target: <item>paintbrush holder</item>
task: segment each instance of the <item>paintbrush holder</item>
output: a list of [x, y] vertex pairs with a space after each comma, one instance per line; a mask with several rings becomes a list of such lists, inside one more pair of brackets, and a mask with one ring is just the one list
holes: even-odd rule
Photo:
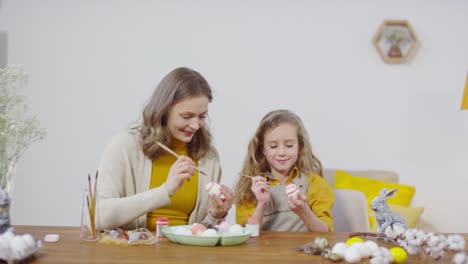
[[100, 239], [100, 235], [98, 229], [96, 225], [97, 221], [97, 214], [98, 210], [97, 209], [96, 196], [94, 193], [92, 196], [86, 188], [83, 195], [82, 209], [81, 218], [81, 224], [80, 239], [87, 241], [96, 241]]

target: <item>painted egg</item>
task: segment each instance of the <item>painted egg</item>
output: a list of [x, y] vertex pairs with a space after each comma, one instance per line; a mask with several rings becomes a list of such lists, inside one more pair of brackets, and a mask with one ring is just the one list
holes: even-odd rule
[[360, 237], [357, 236], [349, 238], [346, 242], [347, 245], [350, 246], [355, 243], [358, 242], [365, 242], [363, 241], [365, 240]]
[[131, 233], [128, 238], [129, 241], [136, 241], [140, 240], [140, 233], [138, 232], [133, 232], [135, 233]]
[[200, 235], [208, 228], [202, 224], [198, 223], [194, 223], [192, 226], [191, 230], [193, 235]]
[[389, 249], [390, 252], [393, 257], [393, 262], [398, 264], [403, 263], [407, 260], [407, 254], [405, 250], [403, 248], [399, 247], [394, 247]]
[[285, 190], [287, 195], [290, 196], [297, 197], [299, 192], [298, 188], [294, 183], [290, 183], [286, 185]]
[[111, 237], [116, 239], [116, 237], [117, 239], [120, 233], [118, 230], [113, 229], [113, 230], [110, 231], [109, 234]]

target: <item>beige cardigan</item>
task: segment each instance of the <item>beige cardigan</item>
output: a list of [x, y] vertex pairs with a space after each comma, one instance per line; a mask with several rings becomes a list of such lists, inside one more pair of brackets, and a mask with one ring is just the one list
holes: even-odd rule
[[[156, 209], [170, 204], [170, 198], [164, 184], [153, 189], [149, 189], [152, 170], [152, 161], [142, 152], [139, 142], [139, 134], [135, 131], [130, 131], [113, 137], [105, 149], [98, 168], [99, 172], [97, 184], [97, 206], [96, 225], [99, 230], [121, 227], [128, 229], [134, 229], [140, 227], [146, 227], [146, 214]], [[198, 161], [198, 167], [210, 176], [200, 175], [198, 185], [198, 194], [195, 207], [189, 218], [189, 223], [199, 222], [214, 224], [224, 219], [216, 220], [207, 213], [210, 207], [210, 198], [204, 187], [210, 180], [219, 183], [221, 179], [221, 168], [217, 151], [213, 148], [203, 158]]]

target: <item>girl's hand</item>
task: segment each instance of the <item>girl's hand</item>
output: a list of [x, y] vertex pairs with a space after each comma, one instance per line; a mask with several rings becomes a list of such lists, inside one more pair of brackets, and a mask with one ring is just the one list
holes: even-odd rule
[[266, 179], [264, 177], [260, 176], [255, 176], [251, 179], [252, 183], [251, 190], [254, 194], [257, 200], [257, 204], [267, 205], [270, 199], [270, 191], [269, 186]]
[[185, 179], [190, 180], [194, 173], [194, 162], [189, 158], [185, 156], [180, 156], [177, 160], [171, 167], [167, 178], [165, 184], [168, 192], [171, 197], [182, 185]]
[[293, 196], [288, 196], [288, 205], [291, 210], [298, 216], [302, 216], [311, 211], [307, 203], [307, 197], [299, 191], [297, 198]]
[[220, 192], [225, 196], [222, 200], [218, 195], [211, 195], [211, 201], [212, 207], [210, 210], [210, 214], [216, 219], [220, 219], [226, 216], [226, 215], [231, 208], [234, 195], [232, 190], [223, 184], [221, 184]]

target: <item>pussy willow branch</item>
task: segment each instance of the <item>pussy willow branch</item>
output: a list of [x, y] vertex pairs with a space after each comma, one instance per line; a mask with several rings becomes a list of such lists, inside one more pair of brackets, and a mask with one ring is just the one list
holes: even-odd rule
[[382, 239], [386, 241], [387, 242], [391, 242], [397, 245], [399, 245], [398, 244], [395, 239], [390, 238], [386, 235], [381, 233], [365, 232], [354, 232], [349, 234], [349, 237], [353, 237], [357, 236], [364, 237], [374, 237], [378, 239]]
[[380, 238], [389, 238], [384, 234], [379, 233], [365, 232], [353, 232], [349, 234], [349, 237], [356, 237], [354, 236], [367, 237], [365, 236]]

